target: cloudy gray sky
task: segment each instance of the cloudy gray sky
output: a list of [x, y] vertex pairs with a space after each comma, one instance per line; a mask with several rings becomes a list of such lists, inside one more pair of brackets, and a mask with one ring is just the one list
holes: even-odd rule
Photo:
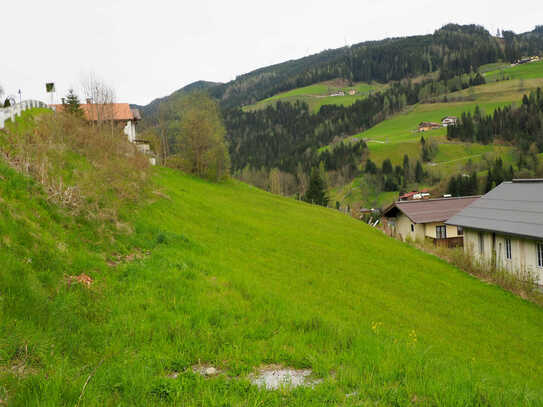
[[21, 88], [24, 98], [46, 99], [44, 82], [55, 81], [59, 97], [70, 87], [79, 90], [82, 78], [92, 72], [115, 88], [118, 101], [144, 104], [197, 80], [226, 81], [257, 68], [344, 45], [387, 37], [429, 33], [449, 22], [482, 24], [494, 34], [499, 27], [519, 32], [532, 30], [536, 24], [543, 24], [543, 8], [537, 0], [493, 1], [481, 0], [334, 0], [276, 0], [272, 1], [236, 0], [223, 1], [213, 0], [182, 1], [148, 0], [99, 0], [87, 1], [65, 0], [2, 0], [0, 24], [3, 39], [0, 46], [0, 83], [8, 94], [14, 94]]

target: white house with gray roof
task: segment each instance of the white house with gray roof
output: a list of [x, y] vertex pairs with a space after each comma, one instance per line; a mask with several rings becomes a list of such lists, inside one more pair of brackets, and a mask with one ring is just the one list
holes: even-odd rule
[[513, 271], [527, 271], [533, 273], [539, 284], [543, 284], [543, 179], [524, 180], [520, 179], [509, 182], [504, 182], [470, 205], [449, 219], [445, 224], [464, 228], [464, 249], [478, 260], [493, 262], [497, 265]]

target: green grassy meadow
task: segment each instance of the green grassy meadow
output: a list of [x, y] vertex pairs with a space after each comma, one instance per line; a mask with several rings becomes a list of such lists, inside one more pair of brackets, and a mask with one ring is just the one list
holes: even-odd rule
[[[390, 238], [338, 212], [273, 195], [236, 181], [214, 184], [162, 168], [156, 169], [153, 180], [157, 193], [140, 207], [126, 209], [122, 218], [133, 226], [132, 233], [103, 237], [99, 224], [69, 217], [62, 210], [44, 202], [39, 186], [2, 165], [0, 169], [1, 212], [0, 301], [0, 397], [13, 405], [163, 405], [204, 406], [413, 405], [538, 405], [542, 403], [543, 353], [543, 310], [496, 287], [483, 283], [432, 256]], [[311, 368], [324, 383], [291, 391], [265, 391], [251, 385], [246, 376], [256, 368], [268, 364]], [[209, 363], [224, 371], [218, 377], [206, 379], [188, 369], [197, 363]], [[66, 284], [66, 276], [83, 272], [95, 279], [91, 288]], [[148, 253], [142, 257], [129, 257], [134, 253]], [[126, 260], [111, 264], [111, 258]], [[175, 380], [167, 375], [180, 372]]]
[[[317, 112], [321, 106], [333, 104], [347, 106], [351, 105], [358, 100], [366, 97], [372, 92], [382, 89], [383, 85], [378, 84], [356, 83], [351, 86], [347, 86], [343, 83], [336, 81], [328, 81], [295, 89], [275, 95], [269, 98], [260, 101], [255, 104], [249, 106], [245, 106], [243, 110], [258, 110], [274, 104], [278, 101], [289, 102], [301, 101], [306, 102], [312, 112]], [[327, 96], [337, 91], [343, 90], [346, 94], [345, 96]], [[353, 89], [358, 92], [354, 95], [347, 95], [348, 91]]]
[[532, 79], [541, 78], [543, 75], [543, 61], [539, 61], [513, 66], [515, 67], [507, 66], [502, 67], [496, 66], [496, 69], [488, 71], [483, 74], [487, 81], [495, 81], [499, 76], [502, 71], [505, 74], [511, 79]]

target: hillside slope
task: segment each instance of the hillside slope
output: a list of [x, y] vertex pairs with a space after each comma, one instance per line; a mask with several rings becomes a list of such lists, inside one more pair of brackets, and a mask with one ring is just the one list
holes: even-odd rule
[[[442, 128], [421, 133], [417, 131], [420, 122], [440, 122], [443, 117], [451, 115], [459, 117], [464, 113], [473, 113], [477, 106], [485, 114], [491, 114], [498, 108], [520, 103], [524, 95], [543, 86], [543, 62], [536, 62], [512, 67], [508, 65], [498, 70], [493, 69], [484, 74], [489, 83], [444, 95], [438, 103], [420, 103], [410, 106], [360, 134], [347, 138], [352, 141], [365, 140], [368, 146], [369, 158], [380, 166], [384, 160], [390, 159], [393, 165], [401, 165], [406, 153], [413, 162], [421, 157], [420, 137], [436, 142], [439, 152], [425, 165], [425, 169], [437, 174], [443, 179], [452, 174], [460, 172], [469, 172], [465, 167], [468, 162], [473, 165], [500, 156], [506, 164], [514, 164], [513, 156], [514, 146], [502, 143], [498, 145], [461, 142], [457, 140], [446, 140], [446, 129]], [[382, 206], [397, 198], [397, 193], [380, 193], [374, 194], [361, 176], [343, 187], [336, 188], [332, 194], [333, 199], [349, 205], [359, 201], [368, 206]], [[496, 81], [497, 73], [510, 79]], [[331, 149], [331, 145], [320, 150]]]
[[[236, 181], [214, 184], [162, 168], [154, 170], [152, 197], [122, 209], [120, 218], [130, 226], [111, 236], [99, 223], [76, 217], [48, 202], [40, 186], [0, 164], [1, 227], [0, 246], [0, 398], [12, 405], [168, 405], [174, 403], [186, 406], [263, 405], [406, 405], [417, 402], [427, 405], [506, 405], [543, 403], [543, 353], [543, 310], [502, 290], [476, 280], [440, 260], [392, 239], [338, 212], [272, 195]], [[271, 392], [252, 386], [247, 376], [260, 366], [271, 364], [310, 368], [324, 382], [312, 388]], [[189, 367], [209, 363], [224, 372], [213, 378], [203, 378]], [[89, 288], [69, 278], [84, 273], [94, 280]]]

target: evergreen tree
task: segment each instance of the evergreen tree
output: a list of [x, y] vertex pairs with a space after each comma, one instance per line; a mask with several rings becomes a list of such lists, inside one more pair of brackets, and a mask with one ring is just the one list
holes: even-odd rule
[[417, 160], [415, 171], [415, 181], [418, 183], [422, 182], [424, 177], [423, 167], [422, 166], [419, 160]]
[[452, 195], [453, 196], [458, 196], [459, 194], [458, 192], [457, 177], [451, 177], [451, 178], [449, 181], [448, 187], [447, 189], [448, 193]]
[[407, 154], [405, 154], [403, 160], [403, 170], [404, 184], [408, 182], [406, 181], [409, 181], [410, 175], [410, 165], [409, 158]]
[[490, 170], [489, 168], [486, 180], [485, 189], [485, 194], [494, 188], [493, 180], [493, 176], [491, 168]]
[[329, 200], [326, 189], [324, 181], [321, 177], [320, 172], [318, 168], [313, 168], [310, 180], [308, 189], [306, 193], [303, 198], [304, 201], [315, 204], [323, 206], [327, 206]]
[[68, 93], [63, 101], [64, 111], [79, 117], [83, 117], [83, 111], [81, 108], [79, 97], [74, 93], [73, 89], [69, 89]]
[[365, 172], [371, 174], [376, 174], [377, 172], [377, 167], [373, 161], [370, 161], [372, 160], [368, 158], [366, 162], [365, 168]]
[[469, 195], [477, 195], [479, 190], [477, 175], [476, 171], [473, 171], [470, 176], [470, 188]]
[[382, 164], [382, 173], [385, 174], [391, 174], [393, 170], [391, 160], [387, 158], [387, 159], [384, 160]]

